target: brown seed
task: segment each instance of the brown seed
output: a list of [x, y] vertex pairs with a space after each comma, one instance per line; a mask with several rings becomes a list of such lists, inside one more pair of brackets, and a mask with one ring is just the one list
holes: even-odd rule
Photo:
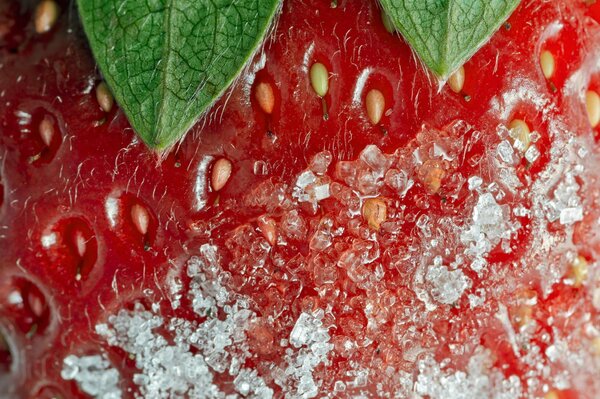
[[266, 82], [261, 82], [256, 86], [255, 97], [262, 110], [267, 114], [271, 114], [273, 111], [275, 102], [275, 98], [272, 86]]
[[149, 226], [150, 218], [149, 214], [146, 208], [139, 204], [134, 204], [131, 209], [131, 219], [138, 232], [144, 236], [147, 234]]
[[462, 90], [464, 86], [465, 78], [465, 71], [463, 66], [462, 66], [448, 78], [448, 84], [452, 91], [456, 93], [460, 93]]
[[260, 230], [271, 246], [275, 244], [277, 240], [277, 234], [276, 223], [273, 219], [264, 215], [259, 217], [257, 221]]
[[515, 119], [510, 122], [508, 127], [510, 131], [510, 136], [515, 147], [522, 152], [525, 152], [529, 148], [531, 141], [530, 135], [531, 131], [527, 123], [520, 119]]
[[597, 127], [600, 122], [600, 97], [597, 92], [589, 90], [586, 94], [586, 107], [589, 120], [590, 124], [593, 128]]
[[222, 189], [228, 181], [231, 175], [232, 171], [232, 163], [228, 159], [224, 158], [220, 158], [214, 163], [212, 171], [211, 182], [212, 189], [215, 191], [218, 191]]
[[58, 18], [59, 13], [59, 9], [57, 3], [53, 0], [42, 0], [36, 8], [34, 18], [34, 23], [36, 32], [40, 34], [47, 32], [52, 29], [56, 22]]
[[545, 50], [540, 54], [540, 65], [543, 73], [546, 79], [550, 79], [554, 74], [556, 65], [554, 56], [549, 51]]
[[374, 89], [369, 91], [366, 97], [366, 108], [367, 114], [371, 122], [375, 125], [379, 124], [385, 110], [385, 99], [382, 93], [378, 89]]
[[42, 141], [48, 148], [52, 142], [53, 137], [55, 132], [53, 123], [51, 117], [45, 116], [42, 120], [39, 125], [39, 134]]
[[103, 81], [98, 84], [96, 88], [96, 98], [98, 103], [103, 111], [107, 113], [110, 112], [114, 104], [114, 98], [107, 84]]
[[531, 322], [533, 313], [533, 310], [532, 306], [528, 305], [522, 305], [517, 308], [515, 316], [515, 321], [519, 328], [522, 328], [526, 326]]
[[424, 163], [419, 171], [419, 175], [420, 175], [423, 183], [427, 189], [431, 194], [436, 194], [439, 190], [441, 186], [443, 180], [446, 175], [446, 172], [441, 162], [431, 160]]
[[381, 224], [387, 220], [387, 207], [386, 202], [379, 198], [368, 198], [364, 203], [362, 209], [362, 214], [364, 219], [370, 227], [376, 230], [380, 230]]

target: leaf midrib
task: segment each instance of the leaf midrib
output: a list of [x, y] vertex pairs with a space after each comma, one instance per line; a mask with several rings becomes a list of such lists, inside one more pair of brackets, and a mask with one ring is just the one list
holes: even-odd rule
[[164, 62], [162, 66], [156, 66], [160, 68], [161, 77], [159, 86], [160, 90], [160, 102], [158, 108], [157, 117], [153, 140], [153, 145], [159, 147], [161, 144], [159, 138], [163, 131], [162, 126], [164, 114], [163, 110], [165, 105], [167, 89], [167, 73], [171, 55], [171, 30], [167, 28], [171, 25], [172, 8], [174, 0], [166, 0], [165, 7], [165, 14], [163, 18], [163, 31], [165, 35], [165, 40], [162, 53], [163, 57], [161, 58]]
[[450, 52], [450, 47], [449, 21], [451, 20], [454, 2], [453, 0], [448, 0], [446, 4], [447, 4], [447, 14], [444, 20], [444, 42], [443, 42], [441, 58], [439, 61], [441, 67], [439, 73], [442, 77], [446, 77], [451, 71], [448, 71], [448, 65], [442, 60], [447, 60]]

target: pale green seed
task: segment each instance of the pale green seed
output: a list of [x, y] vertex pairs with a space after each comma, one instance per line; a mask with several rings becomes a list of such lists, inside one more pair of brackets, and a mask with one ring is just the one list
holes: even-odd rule
[[316, 63], [311, 66], [310, 72], [310, 79], [312, 87], [318, 96], [323, 97], [327, 94], [328, 90], [328, 79], [329, 75], [328, 71], [324, 65], [320, 63]]

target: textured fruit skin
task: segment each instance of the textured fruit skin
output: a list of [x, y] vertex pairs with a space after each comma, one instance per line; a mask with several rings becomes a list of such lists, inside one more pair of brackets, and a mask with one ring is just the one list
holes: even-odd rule
[[[8, 398], [86, 398], [81, 386], [60, 376], [66, 356], [103, 353], [120, 372], [123, 397], [133, 397], [136, 365], [122, 349], [109, 345], [93, 329], [121, 309], [132, 310], [136, 301], [164, 316], [201, 321], [184, 292], [181, 308], [173, 309], [167, 281], [175, 273], [187, 288], [185, 265], [207, 242], [219, 248], [221, 267], [230, 273], [229, 289], [249, 299], [258, 318], [247, 336], [252, 357], [246, 362], [261, 373], [277, 398], [292, 395], [273, 381], [268, 365], [286, 357], [280, 341], [288, 338], [301, 313], [326, 308], [324, 321], [335, 349], [313, 373], [321, 394], [332, 397], [408, 395], [399, 377], [418, 374], [417, 362], [430, 355], [438, 362], [448, 358], [452, 369], [463, 371], [476, 347], [488, 349], [491, 368], [520, 381], [523, 391], [514, 397], [541, 397], [552, 388], [560, 398], [594, 398], [600, 395], [600, 359], [591, 355], [590, 342], [600, 327], [600, 310], [592, 305], [593, 293], [600, 287], [598, 218], [600, 214], [596, 132], [590, 128], [580, 92], [600, 89], [598, 7], [579, 1], [524, 1], [504, 27], [465, 66], [465, 86], [459, 94], [439, 85], [423, 70], [403, 41], [385, 30], [375, 1], [341, 0], [334, 9], [329, 1], [287, 0], [274, 35], [231, 91], [182, 143], [162, 158], [148, 150], [135, 136], [117, 105], [104, 114], [95, 99], [95, 86], [101, 81], [73, 8], [63, 1], [57, 25], [44, 35], [34, 34], [33, 1], [0, 3], [0, 326], [13, 356], [0, 350], [0, 362], [10, 369], [0, 374], [0, 393]], [[582, 221], [566, 226], [551, 222], [542, 231], [535, 217], [510, 217], [521, 224], [507, 241], [509, 253], [496, 244], [486, 256], [488, 268], [480, 275], [466, 265], [459, 267], [472, 284], [456, 302], [429, 308], [418, 292], [417, 273], [431, 264], [436, 250], [424, 252], [423, 214], [433, 222], [449, 218], [466, 226], [478, 197], [465, 180], [477, 174], [492, 183], [499, 168], [484, 160], [500, 141], [496, 131], [516, 118], [526, 120], [540, 135], [536, 145], [542, 155], [531, 164], [521, 159], [513, 169], [528, 193], [556, 161], [550, 154], [555, 142], [567, 143], [570, 136], [582, 141], [590, 154], [585, 173], [576, 177], [584, 212]], [[339, 161], [356, 161], [365, 147], [374, 143], [398, 171], [411, 162], [412, 152], [438, 141], [458, 155], [454, 160], [411, 169], [414, 185], [403, 196], [386, 182], [362, 197], [378, 196], [386, 203], [388, 224], [373, 232], [358, 210], [348, 217], [359, 198], [343, 177]], [[299, 175], [326, 149], [334, 159], [323, 176], [330, 179], [331, 196], [315, 205], [296, 201], [291, 193]], [[377, 259], [366, 266], [368, 276], [377, 276], [377, 264], [386, 273], [373, 284], [359, 283], [344, 266], [351, 251], [367, 253], [366, 243], [378, 243]], [[331, 75], [325, 100], [329, 119], [323, 119], [323, 104], [311, 88], [307, 72], [314, 62], [324, 63]], [[565, 248], [584, 257], [590, 265], [588, 280], [581, 287], [571, 285]], [[387, 111], [377, 126], [371, 124], [365, 112], [364, 97], [374, 87], [384, 94]], [[233, 163], [231, 178], [219, 192], [209, 190], [212, 161], [224, 157]], [[317, 249], [311, 242], [329, 215], [342, 230], [327, 249]], [[271, 115], [265, 114], [253, 94], [256, 81], [273, 84], [275, 101]], [[553, 52], [558, 64], [551, 82], [545, 79], [538, 63], [541, 47]], [[47, 115], [53, 119], [56, 135], [47, 147], [35, 130]], [[131, 219], [131, 209], [138, 204], [148, 211], [148, 231], [143, 236]], [[533, 196], [505, 192], [501, 204], [530, 207]], [[502, 317], [503, 309], [511, 326], [527, 344], [516, 352]], [[365, 384], [351, 384], [357, 367], [373, 368]], [[447, 249], [459, 245], [454, 231], [438, 228]], [[230, 376], [214, 377], [225, 393], [234, 393]], [[468, 294], [485, 295], [484, 304], [471, 309]], [[535, 321], [519, 331], [517, 314]], [[346, 381], [345, 392], [334, 391], [334, 381]], [[570, 350], [552, 358], [561, 341]], [[532, 346], [544, 354], [539, 357], [526, 358]], [[356, 86], [367, 70], [369, 74], [361, 91]], [[16, 305], [9, 298], [17, 291], [23, 300]], [[567, 360], [584, 358], [579, 370]], [[544, 366], [547, 374], [536, 374], [535, 363]], [[550, 128], [558, 123], [567, 127], [559, 133]], [[343, 344], [349, 341], [361, 344], [350, 350]], [[525, 307], [532, 296], [538, 299], [532, 308]], [[300, 220], [302, 228], [291, 229], [294, 220]]]

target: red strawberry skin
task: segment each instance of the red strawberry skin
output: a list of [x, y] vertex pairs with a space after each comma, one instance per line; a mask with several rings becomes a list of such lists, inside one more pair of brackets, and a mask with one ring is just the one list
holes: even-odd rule
[[[0, 353], [0, 393], [7, 398], [164, 397], [253, 397], [596, 398], [600, 393], [600, 289], [598, 220], [600, 215], [596, 130], [589, 125], [584, 94], [600, 89], [598, 6], [579, 1], [524, 1], [502, 29], [465, 65], [465, 83], [460, 94], [436, 84], [399, 37], [386, 31], [375, 1], [306, 1], [286, 0], [276, 31], [229, 94], [183, 141], [161, 159], [138, 140], [118, 106], [104, 113], [94, 94], [100, 79], [73, 7], [63, 1], [55, 27], [43, 34], [34, 33], [34, 1], [0, 3], [0, 329], [5, 338]], [[534, 133], [532, 146], [540, 153], [503, 152], [511, 142], [506, 128], [514, 118], [524, 120]], [[321, 100], [311, 88], [308, 70], [317, 61], [330, 71], [326, 121]], [[386, 111], [379, 125], [371, 124], [365, 110], [366, 95], [373, 88], [384, 94]], [[216, 159], [230, 160], [232, 172], [223, 189], [215, 191], [209, 186]], [[255, 87], [264, 81], [274, 88], [274, 112], [266, 114], [255, 97]], [[543, 50], [551, 51], [557, 65], [551, 78], [545, 78], [538, 59]], [[376, 227], [366, 208], [370, 198], [381, 219]], [[151, 337], [140, 345], [126, 330]], [[53, 133], [47, 141], [40, 132], [43, 120]], [[197, 373], [186, 379], [174, 366]], [[217, 350], [219, 338], [233, 340]]]

